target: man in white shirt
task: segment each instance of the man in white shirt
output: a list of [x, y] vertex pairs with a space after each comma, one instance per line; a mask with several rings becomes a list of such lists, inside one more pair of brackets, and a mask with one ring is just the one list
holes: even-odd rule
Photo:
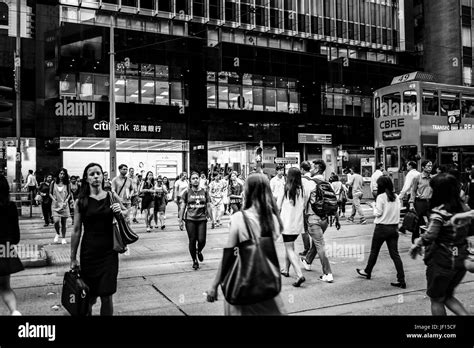
[[355, 172], [352, 168], [351, 170], [353, 174], [347, 183], [348, 186], [352, 187], [352, 193], [353, 197], [352, 210], [351, 216], [347, 220], [353, 223], [357, 211], [360, 216], [360, 224], [366, 224], [367, 222], [364, 215], [363, 211], [361, 207], [361, 199], [363, 195], [363, 178], [360, 174]]
[[412, 184], [414, 178], [419, 176], [420, 174], [421, 173], [416, 170], [417, 164], [413, 161], [409, 161], [407, 165], [408, 172], [406, 176], [405, 177], [405, 181], [401, 191], [400, 190], [399, 198], [401, 201], [408, 200], [408, 196], [405, 200], [405, 195], [410, 193]]
[[[330, 265], [327, 257], [325, 253], [325, 243], [323, 235], [328, 226], [328, 222], [327, 219], [322, 219], [315, 214], [308, 203], [310, 196], [310, 192], [316, 188], [316, 183], [311, 178], [311, 165], [307, 160], [301, 163], [300, 168], [303, 175], [302, 184], [303, 185], [305, 208], [305, 227], [312, 240], [312, 245], [306, 256], [301, 258], [303, 265], [306, 270], [311, 270], [311, 264], [317, 253], [319, 256], [323, 271], [323, 275], [319, 279], [329, 283], [333, 282], [333, 277]], [[324, 172], [325, 168], [325, 163], [323, 168], [319, 167], [318, 171]]]
[[29, 170], [29, 171], [26, 182], [23, 188], [28, 190], [30, 197], [30, 201], [33, 202], [33, 205], [36, 206], [38, 205], [36, 201], [34, 201], [35, 196], [38, 185], [36, 178], [33, 172], [33, 170]]
[[226, 184], [224, 180], [221, 180], [221, 174], [214, 174], [214, 179], [209, 185], [209, 194], [211, 201], [212, 221], [211, 228], [219, 227], [221, 224], [221, 218], [224, 212], [224, 192], [226, 188]]
[[377, 185], [377, 181], [383, 174], [383, 163], [379, 163], [376, 167], [376, 169], [372, 175], [370, 185], [373, 197], [376, 198], [377, 198], [377, 192], [378, 190]]
[[277, 171], [277, 175], [270, 180], [270, 186], [273, 196], [277, 201], [279, 197], [283, 197], [284, 193], [284, 188], [286, 181], [286, 180], [283, 174], [284, 172], [284, 167], [282, 166], [277, 166], [276, 171]]
[[129, 179], [127, 175], [128, 171], [128, 165], [122, 164], [118, 167], [120, 174], [114, 178], [111, 183], [111, 188], [113, 192], [117, 193], [122, 203], [127, 210], [125, 217], [126, 222], [130, 224], [131, 200], [131, 195], [133, 191], [133, 182]]

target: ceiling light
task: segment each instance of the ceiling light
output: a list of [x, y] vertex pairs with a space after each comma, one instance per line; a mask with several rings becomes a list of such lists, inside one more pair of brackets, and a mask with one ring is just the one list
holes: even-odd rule
[[125, 80], [121, 79], [118, 80], [114, 83], [117, 85], [125, 85]]
[[163, 91], [165, 92], [160, 93], [160, 95], [164, 96], [168, 96], [169, 95], [168, 91]]
[[149, 83], [145, 83], [144, 86], [145, 87], [154, 87], [154, 83], [152, 82], [147, 82]]

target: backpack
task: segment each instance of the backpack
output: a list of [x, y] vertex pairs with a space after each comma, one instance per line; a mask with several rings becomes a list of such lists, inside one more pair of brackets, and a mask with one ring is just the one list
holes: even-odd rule
[[338, 208], [337, 197], [330, 183], [322, 180], [311, 178], [316, 184], [316, 188], [311, 191], [308, 202], [315, 214], [322, 218], [329, 216], [336, 216]]

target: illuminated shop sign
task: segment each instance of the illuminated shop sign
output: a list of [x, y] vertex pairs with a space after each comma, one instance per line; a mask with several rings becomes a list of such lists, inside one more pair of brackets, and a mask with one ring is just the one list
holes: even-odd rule
[[[116, 123], [116, 131], [127, 132], [134, 131], [132, 132], [155, 133], [161, 133], [162, 127], [158, 125], [151, 125], [137, 124], [129, 122], [123, 123]], [[110, 127], [110, 123], [107, 121], [101, 121], [93, 124], [93, 129], [99, 131], [109, 131]]]

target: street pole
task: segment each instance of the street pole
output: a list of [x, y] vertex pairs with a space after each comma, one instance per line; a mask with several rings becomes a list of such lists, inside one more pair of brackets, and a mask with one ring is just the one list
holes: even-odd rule
[[109, 109], [109, 133], [110, 155], [110, 172], [109, 178], [112, 179], [116, 176], [116, 125], [115, 102], [115, 62], [114, 39], [114, 19], [111, 15], [110, 32], [110, 69], [109, 92], [109, 100], [110, 104]]
[[21, 75], [20, 77], [21, 69], [21, 0], [16, 0], [17, 20], [16, 43], [16, 51], [14, 59], [15, 75], [16, 108], [16, 136], [17, 146], [15, 160], [16, 165], [15, 167], [16, 189], [20, 193], [22, 185], [21, 178], [21, 119]]

